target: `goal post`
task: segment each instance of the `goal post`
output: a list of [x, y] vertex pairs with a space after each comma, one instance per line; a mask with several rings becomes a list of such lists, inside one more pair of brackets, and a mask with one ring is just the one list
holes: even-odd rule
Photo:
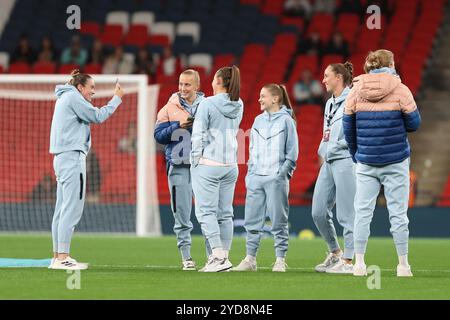
[[[156, 160], [156, 144], [153, 138], [153, 131], [156, 118], [159, 85], [149, 86], [147, 75], [92, 75], [96, 85], [93, 105], [99, 107], [105, 105], [113, 95], [115, 82], [117, 77], [125, 92], [122, 104], [110, 118], [100, 125], [91, 125], [92, 133], [92, 150], [94, 160], [88, 164], [95, 174], [87, 173], [87, 189], [85, 211], [77, 229], [82, 232], [123, 233], [132, 233], [138, 236], [161, 236], [161, 227], [158, 198]], [[55, 85], [64, 84], [70, 79], [70, 75], [0, 75], [0, 210], [0, 231], [26, 232], [49, 231], [54, 207], [54, 184], [48, 181], [50, 175], [54, 181], [52, 157], [48, 152], [50, 127], [56, 98], [54, 93]]]

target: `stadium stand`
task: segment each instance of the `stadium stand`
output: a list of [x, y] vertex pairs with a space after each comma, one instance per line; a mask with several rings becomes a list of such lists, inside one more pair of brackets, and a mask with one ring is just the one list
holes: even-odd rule
[[[165, 47], [170, 46], [183, 66], [199, 69], [202, 77], [202, 88], [208, 96], [212, 93], [210, 87], [213, 74], [219, 67], [235, 63], [240, 66], [242, 77], [242, 87], [241, 96], [245, 104], [245, 115], [241, 126], [243, 130], [248, 130], [259, 111], [258, 97], [261, 86], [268, 82], [285, 83], [291, 94], [293, 86], [305, 68], [310, 69], [317, 80], [321, 81], [323, 72], [329, 63], [345, 61], [342, 55], [319, 55], [297, 54], [297, 46], [312, 32], [318, 32], [324, 45], [335, 30], [341, 31], [348, 44], [356, 75], [361, 74], [365, 56], [369, 50], [383, 47], [392, 50], [396, 56], [398, 70], [406, 85], [417, 95], [422, 85], [423, 73], [431, 56], [434, 39], [442, 22], [445, 0], [434, 0], [388, 1], [391, 15], [382, 15], [382, 30], [370, 30], [365, 27], [366, 17], [363, 13], [359, 14], [343, 12], [339, 14], [317, 13], [308, 19], [301, 17], [289, 17], [283, 15], [284, 0], [194, 0], [190, 1], [162, 0], [145, 1], [99, 0], [92, 3], [87, 0], [77, 1], [82, 9], [82, 26], [79, 32], [83, 44], [92, 43], [93, 39], [100, 39], [111, 54], [116, 46], [123, 46], [127, 53], [134, 54], [142, 47], [148, 48], [158, 62]], [[61, 50], [68, 46], [72, 33], [64, 28], [65, 18], [30, 0], [17, 0], [1, 35], [0, 54], [0, 72], [14, 74], [37, 73], [41, 74], [56, 73], [68, 74], [75, 65], [59, 65], [58, 60], [51, 63], [36, 62], [32, 65], [15, 59], [14, 50], [22, 34], [28, 34], [33, 46], [45, 35], [51, 36], [57, 49]], [[298, 131], [301, 148], [297, 171], [292, 179], [291, 192], [291, 204], [297, 205], [309, 203], [308, 192], [314, 184], [319, 166], [316, 152], [321, 136], [323, 111], [321, 105], [302, 105], [295, 107], [298, 120]], [[135, 158], [130, 157], [124, 160], [130, 173], [122, 176], [106, 175], [102, 182], [103, 201], [122, 201], [132, 204], [136, 194], [122, 194], [134, 180]], [[161, 65], [157, 65], [155, 80], [161, 87], [158, 105], [162, 107], [172, 92], [177, 91], [177, 74], [168, 75], [161, 72]], [[163, 155], [159, 153], [157, 159], [160, 204], [169, 204], [169, 200]], [[236, 187], [236, 204], [244, 204], [246, 165], [240, 165], [239, 181]], [[110, 159], [102, 158], [102, 151], [98, 150], [103, 168], [108, 167], [107, 172], [114, 172], [114, 159], [127, 156], [117, 154]], [[33, 184], [50, 168], [37, 168], [32, 172], [23, 172], [18, 162], [14, 171], [34, 176]], [[100, 73], [101, 65], [88, 63], [83, 70], [89, 73]], [[67, 0], [50, 3], [61, 10], [71, 3]], [[2, 195], [2, 200], [23, 201], [26, 195], [10, 197]], [[34, 11], [41, 18], [34, 24], [27, 23]], [[3, 117], [13, 117], [9, 110], [2, 110]], [[7, 157], [6, 145], [2, 144], [1, 154]], [[444, 195], [450, 195], [450, 177]], [[442, 200], [440, 204], [450, 205], [449, 200]], [[41, 130], [49, 130], [46, 121]], [[370, 1], [361, 0], [362, 5], [368, 5]]]

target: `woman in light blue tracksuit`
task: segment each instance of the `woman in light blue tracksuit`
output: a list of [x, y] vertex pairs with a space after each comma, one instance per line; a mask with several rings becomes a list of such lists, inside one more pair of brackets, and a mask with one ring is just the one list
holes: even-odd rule
[[243, 113], [243, 101], [239, 98], [240, 86], [240, 73], [237, 66], [220, 68], [215, 75], [212, 84], [214, 95], [203, 100], [200, 104], [194, 121], [192, 134], [191, 167], [192, 186], [195, 198], [195, 213], [203, 234], [212, 251], [207, 263], [200, 271], [207, 272], [217, 272], [231, 269], [232, 265], [228, 258], [228, 253], [230, 249], [233, 235], [233, 201], [235, 185], [238, 177], [237, 156], [237, 134]]
[[[312, 204], [312, 216], [315, 224], [321, 235], [327, 244], [329, 251], [324, 261], [315, 267], [316, 272], [338, 273], [351, 274], [353, 270], [352, 262], [354, 253], [353, 228], [355, 214], [354, 205], [354, 199], [356, 191], [356, 180], [354, 170], [354, 166], [344, 135], [342, 124], [344, 105], [347, 96], [350, 91], [349, 85], [351, 84], [353, 75], [353, 65], [347, 61], [345, 64], [332, 64], [325, 69], [323, 82], [327, 90], [332, 96], [326, 103], [324, 116], [323, 137], [319, 147], [318, 154], [323, 160], [315, 187]], [[344, 244], [344, 252], [340, 249], [333, 221], [333, 208], [336, 204], [336, 218], [343, 228]]]
[[268, 215], [272, 223], [271, 231], [274, 237], [276, 258], [272, 271], [277, 272], [285, 272], [286, 268], [285, 257], [287, 252], [289, 235], [288, 226], [289, 205], [288, 201], [289, 187], [289, 180], [292, 176], [295, 169], [299, 151], [295, 117], [286, 89], [283, 85], [268, 84], [261, 89], [259, 101], [261, 105], [262, 114], [257, 116], [251, 129], [250, 142], [250, 156], [248, 164], [248, 173], [246, 177], [247, 194], [245, 208], [246, 248], [247, 254], [245, 258], [233, 271], [257, 271], [256, 257], [260, 242], [266, 217]]
[[93, 106], [91, 102], [95, 87], [94, 81], [89, 75], [81, 74], [75, 69], [71, 74], [72, 78], [68, 84], [56, 86], [55, 92], [57, 99], [52, 120], [50, 138], [50, 153], [54, 155], [53, 163], [57, 181], [57, 197], [52, 226], [53, 247], [54, 257], [49, 268], [54, 269], [86, 269], [88, 265], [79, 263], [69, 256], [71, 240], [75, 227], [81, 218], [84, 206], [86, 185], [86, 157], [91, 146], [91, 140], [90, 123], [101, 123], [108, 119], [122, 102], [123, 92], [119, 84], [116, 84], [114, 95], [107, 105], [99, 109]]

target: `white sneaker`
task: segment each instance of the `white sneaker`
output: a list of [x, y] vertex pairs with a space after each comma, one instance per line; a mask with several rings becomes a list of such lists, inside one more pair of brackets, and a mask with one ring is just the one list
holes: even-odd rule
[[409, 266], [399, 265], [397, 267], [397, 277], [413, 277], [413, 275], [411, 271], [411, 267], [408, 265]]
[[208, 264], [212, 258], [212, 255], [210, 255], [207, 260], [205, 264], [202, 268], [197, 271], [201, 272], [205, 272], [205, 270]]
[[257, 265], [256, 260], [253, 264], [253, 262], [250, 262], [245, 259], [243, 259], [240, 264], [236, 267], [231, 270], [236, 271], [257, 271]]
[[322, 272], [320, 273], [326, 272], [326, 270], [333, 267], [337, 264], [339, 263], [343, 253], [341, 251], [337, 254], [331, 252], [328, 254], [323, 262], [315, 266], [315, 271], [318, 272]]
[[[74, 259], [69, 256], [65, 259], [68, 261], [85, 267], [85, 269], [87, 269], [89, 265], [88, 263], [84, 263], [78, 262]], [[56, 260], [57, 260], [56, 258], [52, 258], [51, 261], [50, 265], [49, 265], [48, 269], [53, 269], [53, 266]]]
[[286, 272], [286, 268], [288, 267], [285, 261], [276, 261], [273, 266], [272, 271], [273, 272]]
[[196, 270], [196, 266], [195, 262], [191, 259], [187, 259], [189, 260], [184, 260], [182, 263], [183, 267], [182, 270], [187, 271], [191, 271]]
[[367, 276], [367, 268], [365, 264], [355, 264], [353, 267], [353, 275], [356, 276]]
[[211, 257], [208, 261], [207, 265], [203, 268], [201, 269], [205, 269], [201, 272], [219, 272], [226, 271], [232, 268], [232, 265], [229, 259], [225, 258], [221, 259], [214, 256], [211, 256]]
[[75, 260], [69, 257], [63, 260], [55, 259], [51, 269], [58, 270], [85, 270], [89, 268], [86, 264], [76, 262]]
[[333, 266], [327, 269], [326, 268], [326, 273], [333, 274], [353, 274], [353, 265], [351, 264], [346, 263], [343, 259], [339, 259], [341, 260]]

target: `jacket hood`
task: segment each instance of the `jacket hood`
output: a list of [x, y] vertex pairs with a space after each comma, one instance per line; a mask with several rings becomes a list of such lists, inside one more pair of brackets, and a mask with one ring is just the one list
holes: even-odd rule
[[269, 121], [272, 121], [284, 116], [292, 117], [292, 113], [293, 113], [292, 109], [288, 108], [284, 105], [283, 104], [281, 108], [279, 111], [272, 113], [270, 113], [266, 111], [264, 111], [264, 118]]
[[60, 98], [64, 93], [69, 92], [75, 92], [79, 93], [78, 90], [72, 85], [67, 84], [63, 85], [57, 85], [55, 88], [55, 94], [57, 98]]
[[216, 109], [223, 115], [228, 118], [234, 119], [238, 117], [240, 112], [243, 107], [243, 103], [241, 99], [237, 101], [231, 101], [229, 97], [229, 94], [225, 93], [221, 93], [211, 97], [211, 102]]
[[[169, 103], [173, 104], [182, 109], [183, 109], [183, 106], [181, 105], [179, 93], [177, 91], [175, 94], [174, 92], [170, 98], [169, 97], [168, 103]], [[194, 100], [194, 105], [198, 105], [199, 104], [201, 100], [202, 99], [199, 99], [204, 97], [204, 93], [202, 92], [197, 92], [197, 96], [195, 102]]]
[[367, 100], [371, 102], [376, 102], [381, 100], [385, 97], [391, 93], [401, 84], [401, 80], [398, 76], [387, 73], [371, 73], [361, 75], [354, 79], [353, 83], [359, 93], [360, 97]]
[[[336, 97], [334, 100], [335, 103], [339, 103], [345, 100], [347, 97], [350, 91], [350, 88], [349, 87], [345, 87], [340, 96]], [[333, 100], [333, 97], [332, 98]]]

